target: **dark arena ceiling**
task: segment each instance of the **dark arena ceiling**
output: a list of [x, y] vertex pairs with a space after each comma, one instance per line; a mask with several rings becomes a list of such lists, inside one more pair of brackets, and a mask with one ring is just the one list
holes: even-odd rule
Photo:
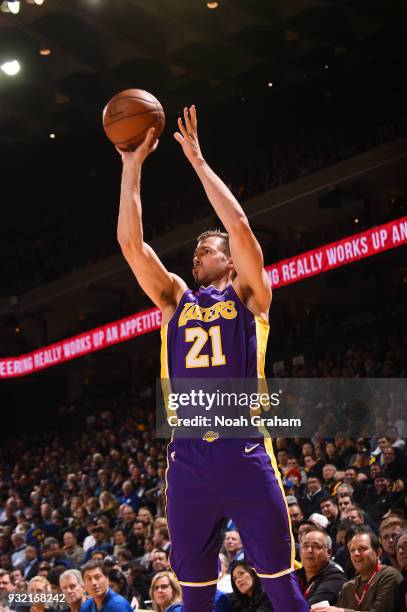
[[[320, 81], [358, 83], [362, 75], [369, 75], [379, 90], [394, 72], [398, 74], [407, 45], [407, 3], [399, 0], [218, 0], [218, 8], [209, 10], [206, 0], [44, 0], [40, 6], [33, 0], [21, 0], [19, 14], [0, 12], [0, 64], [15, 58], [21, 63], [21, 72], [13, 78], [0, 74], [0, 148], [5, 148], [31, 138], [45, 139], [50, 133], [75, 134], [92, 128], [100, 129], [101, 110], [108, 99], [120, 90], [130, 87], [140, 87], [155, 93], [169, 113], [174, 113], [191, 101], [212, 108], [238, 103], [247, 97], [294, 91]], [[40, 55], [43, 49], [51, 49], [51, 55]]]

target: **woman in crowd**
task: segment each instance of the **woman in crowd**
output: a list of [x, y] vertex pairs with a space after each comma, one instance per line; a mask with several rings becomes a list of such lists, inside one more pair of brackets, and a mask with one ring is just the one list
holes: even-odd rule
[[145, 506], [143, 506], [139, 508], [137, 516], [138, 519], [143, 521], [147, 527], [147, 535], [153, 535], [153, 532], [154, 518], [149, 508]]
[[43, 576], [37, 575], [31, 579], [28, 583], [27, 588], [28, 595], [34, 599], [39, 599], [39, 601], [35, 601], [29, 606], [30, 612], [52, 612], [53, 608], [51, 603], [44, 601], [40, 601], [42, 595], [44, 600], [47, 597], [52, 597], [52, 589], [51, 584], [48, 579]]
[[113, 569], [109, 571], [108, 579], [109, 577], [109, 584], [113, 591], [123, 596], [130, 604], [133, 610], [138, 610], [142, 603], [133, 593], [131, 588], [124, 574], [120, 571], [116, 569]]
[[182, 612], [182, 590], [174, 574], [168, 571], [163, 571], [156, 574], [153, 578], [150, 589], [150, 598], [153, 603], [153, 610], [160, 612]]
[[244, 561], [238, 561], [233, 566], [231, 575], [232, 581], [232, 586], [234, 594], [231, 596], [232, 606], [232, 610], [238, 612], [272, 612], [273, 608], [269, 599], [263, 590], [259, 579], [256, 573], [250, 565]]

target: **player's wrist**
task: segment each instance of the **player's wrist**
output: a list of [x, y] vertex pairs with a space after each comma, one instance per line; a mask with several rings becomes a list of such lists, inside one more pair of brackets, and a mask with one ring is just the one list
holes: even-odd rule
[[202, 155], [199, 155], [201, 156], [191, 158], [190, 161], [190, 162], [194, 169], [199, 169], [207, 165], [207, 163], [205, 159], [204, 159]]

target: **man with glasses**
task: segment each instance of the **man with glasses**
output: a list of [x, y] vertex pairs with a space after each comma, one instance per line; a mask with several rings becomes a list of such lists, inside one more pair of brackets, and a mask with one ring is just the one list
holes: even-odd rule
[[300, 544], [300, 557], [303, 567], [298, 571], [298, 575], [304, 596], [310, 607], [314, 604], [324, 601], [329, 601], [330, 604], [335, 604], [337, 600], [339, 592], [347, 579], [342, 569], [331, 560], [332, 548], [332, 542], [330, 536], [322, 529], [317, 528], [304, 534]]
[[402, 577], [399, 571], [392, 567], [382, 566], [379, 561], [382, 554], [379, 538], [367, 527], [361, 526], [348, 542], [348, 547], [353, 565], [357, 573], [356, 578], [345, 583], [342, 588], [337, 601], [337, 606], [329, 606], [318, 608], [318, 612], [348, 612], [354, 610], [364, 610], [372, 612], [401, 612], [400, 587]]

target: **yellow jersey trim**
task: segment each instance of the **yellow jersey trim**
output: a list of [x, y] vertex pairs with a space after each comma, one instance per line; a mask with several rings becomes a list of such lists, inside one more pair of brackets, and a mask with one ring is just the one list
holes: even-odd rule
[[211, 581], [205, 582], [186, 582], [179, 580], [179, 582], [182, 586], [195, 587], [202, 587], [211, 586], [217, 584], [218, 580], [219, 579], [216, 579]]
[[294, 569], [290, 568], [274, 574], [267, 574], [257, 573], [257, 575], [261, 578], [277, 578], [281, 576], [286, 575], [302, 567], [302, 564], [295, 561], [295, 565]]
[[[262, 433], [266, 432], [264, 439], [264, 443], [265, 449], [270, 459], [271, 464], [279, 486], [286, 509], [289, 528], [290, 538], [290, 546], [291, 550], [290, 561], [290, 568], [284, 571], [287, 573], [289, 573], [296, 570], [296, 564], [298, 564], [295, 559], [295, 544], [292, 529], [291, 521], [287, 503], [281, 478], [281, 476], [274, 453], [272, 445], [272, 441], [268, 433], [264, 428], [260, 428]], [[270, 575], [275, 577], [279, 575], [284, 575], [281, 573], [274, 575]]]

